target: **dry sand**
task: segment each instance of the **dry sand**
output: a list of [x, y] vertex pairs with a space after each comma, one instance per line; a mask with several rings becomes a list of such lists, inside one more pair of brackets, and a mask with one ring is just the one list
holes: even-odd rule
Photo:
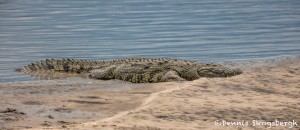
[[[61, 80], [49, 80], [0, 84], [0, 129], [77, 129], [118, 130], [190, 130], [212, 129], [219, 130], [269, 129], [269, 122], [279, 121], [280, 122], [293, 122], [298, 124], [287, 124], [284, 126], [272, 126], [271, 129], [300, 129], [300, 56], [291, 58], [284, 58], [272, 60], [223, 63], [228, 66], [242, 68], [245, 72], [240, 75], [228, 78], [202, 78], [194, 81], [177, 83], [173, 82], [150, 84], [134, 84], [118, 81], [101, 81], [78, 78], [73, 78]], [[242, 123], [238, 125], [225, 125], [224, 122], [229, 123]], [[259, 123], [252, 123], [255, 119]]]

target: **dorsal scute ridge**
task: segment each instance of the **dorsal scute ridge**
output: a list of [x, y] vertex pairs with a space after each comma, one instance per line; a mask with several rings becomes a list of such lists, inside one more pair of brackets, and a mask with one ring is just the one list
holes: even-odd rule
[[[99, 61], [83, 59], [75, 59], [65, 58], [57, 59], [59, 58], [54, 58], [43, 60], [37, 61], [39, 62], [32, 63], [26, 66], [16, 69], [18, 71], [34, 71], [45, 70], [66, 71], [77, 71], [75, 72], [87, 71], [94, 68], [101, 68], [101, 66], [106, 67], [104, 66], [116, 65], [125, 64], [138, 63], [136, 64], [143, 63], [141, 64], [147, 63], [145, 64], [152, 63], [163, 64], [167, 63], [174, 64], [183, 64], [181, 63], [189, 64], [196, 63], [196, 61], [179, 59], [162, 57], [156, 58], [136, 57], [132, 57], [128, 58], [124, 58], [112, 60], [104, 61]], [[88, 70], [83, 70], [86, 69]]]

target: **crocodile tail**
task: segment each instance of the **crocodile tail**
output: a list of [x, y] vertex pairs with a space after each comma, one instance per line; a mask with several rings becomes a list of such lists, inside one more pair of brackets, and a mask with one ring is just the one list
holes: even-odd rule
[[101, 63], [94, 61], [81, 60], [67, 59], [57, 59], [51, 58], [53, 59], [49, 59], [38, 61], [39, 62], [29, 64], [20, 68], [15, 69], [15, 71], [20, 72], [40, 71], [50, 70], [66, 72], [73, 72], [80, 73], [85, 71], [85, 72], [90, 70]]
[[42, 60], [35, 63], [32, 63], [22, 67], [15, 69], [15, 71], [20, 72], [36, 71], [45, 70], [51, 70], [55, 67], [54, 66], [49, 59], [45, 59], [47, 60]]

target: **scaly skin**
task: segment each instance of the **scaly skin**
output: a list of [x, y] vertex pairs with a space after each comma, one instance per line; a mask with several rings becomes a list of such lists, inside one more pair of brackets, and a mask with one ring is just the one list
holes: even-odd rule
[[85, 60], [63, 59], [60, 60], [56, 59], [46, 59], [44, 62], [43, 60], [17, 69], [15, 70], [22, 72], [26, 74], [33, 72], [37, 72], [42, 73], [47, 71], [64, 72], [77, 73], [81, 75], [86, 75], [91, 78], [105, 80], [113, 79], [117, 79], [131, 82], [136, 83], [151, 83], [160, 82], [193, 80], [197, 79], [201, 77], [228, 77], [237, 75], [243, 72], [239, 69], [230, 69], [218, 64], [206, 64], [198, 63], [194, 61], [173, 59], [169, 58], [127, 58], [123, 59], [108, 61], [91, 61]]

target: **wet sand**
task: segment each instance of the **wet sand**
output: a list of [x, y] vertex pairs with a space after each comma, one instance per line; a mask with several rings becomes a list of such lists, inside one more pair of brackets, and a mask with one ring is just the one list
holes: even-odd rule
[[[240, 75], [228, 78], [202, 78], [194, 81], [186, 82], [173, 82], [150, 84], [134, 84], [126, 82], [116, 81], [100, 81], [81, 78], [72, 78], [61, 80], [48, 80], [13, 83], [0, 83], [0, 129], [85, 129], [118, 130], [173, 130], [226, 129], [230, 130], [235, 129], [239, 130], [250, 129], [265, 129], [270, 126], [266, 123], [275, 121], [284, 122], [290, 122], [294, 121], [298, 124], [293, 126], [287, 124], [284, 126], [272, 126], [271, 129], [288, 129], [290, 126], [293, 129], [300, 129], [300, 56], [295, 57], [269, 60], [238, 62], [230, 62], [224, 63], [225, 65], [242, 69], [244, 73]], [[240, 125], [229, 125], [235, 122], [240, 122]], [[230, 123], [226, 125], [223, 123]]]

